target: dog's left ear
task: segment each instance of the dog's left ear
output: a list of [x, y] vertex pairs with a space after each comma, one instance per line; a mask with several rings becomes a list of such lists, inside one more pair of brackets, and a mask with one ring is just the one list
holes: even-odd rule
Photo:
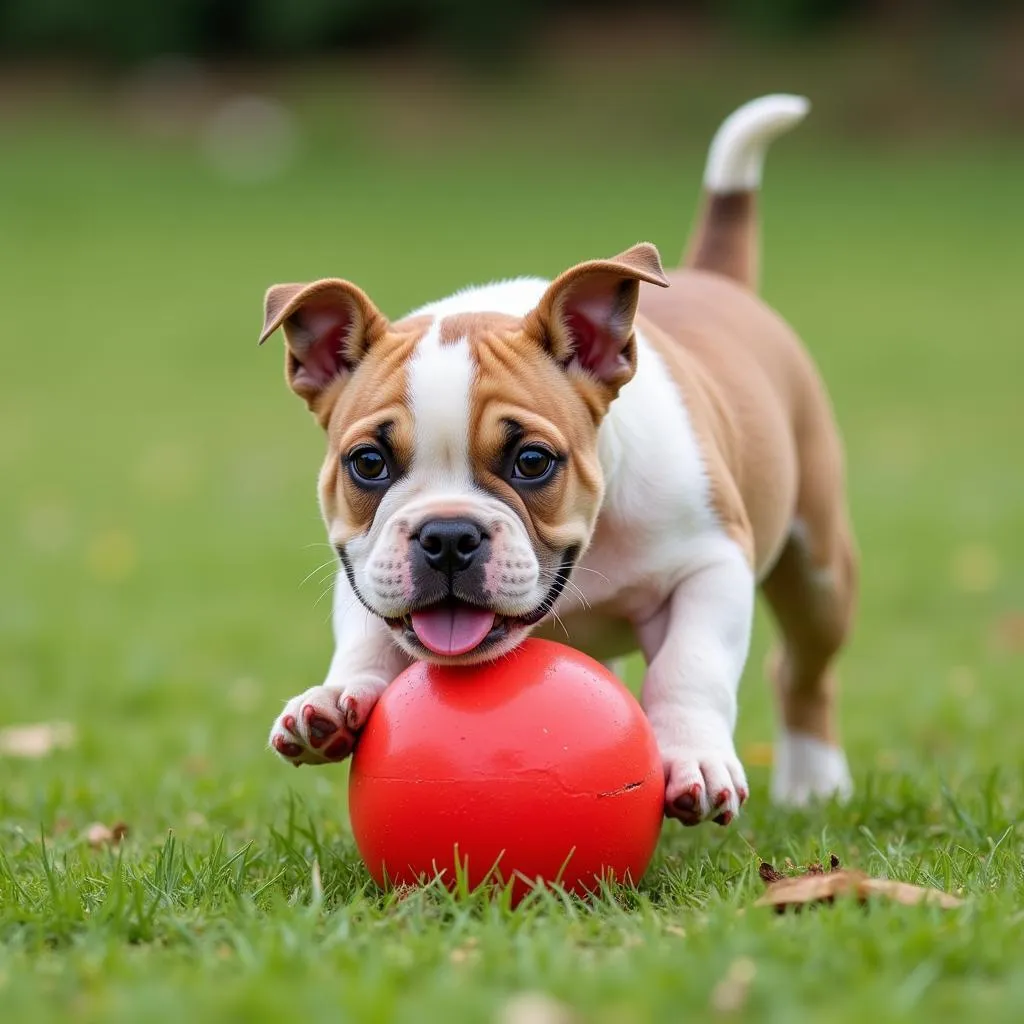
[[527, 329], [540, 338], [555, 360], [565, 366], [577, 365], [615, 392], [633, 376], [636, 358], [633, 322], [637, 308], [640, 281], [668, 288], [657, 248], [649, 243], [641, 243], [610, 259], [585, 262], [565, 271], [549, 287], [535, 310], [527, 317]]

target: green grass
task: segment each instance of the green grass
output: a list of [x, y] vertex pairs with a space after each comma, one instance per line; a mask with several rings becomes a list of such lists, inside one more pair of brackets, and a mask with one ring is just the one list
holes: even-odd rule
[[[541, 896], [513, 913], [479, 896], [458, 900], [431, 890], [402, 901], [375, 892], [356, 856], [346, 820], [344, 770], [288, 770], [265, 749], [266, 729], [285, 698], [320, 679], [330, 653], [328, 603], [311, 571], [328, 557], [314, 501], [319, 433], [283, 387], [278, 344], [256, 350], [262, 291], [269, 282], [335, 274], [352, 277], [392, 313], [471, 281], [520, 272], [547, 273], [650, 237], [670, 260], [683, 244], [713, 118], [743, 96], [727, 96], [652, 145], [638, 118], [559, 147], [559, 128], [521, 120], [508, 132], [448, 128], [437, 140], [370, 134], [342, 96], [299, 105], [306, 146], [285, 178], [243, 187], [220, 181], [183, 141], [136, 138], [87, 106], [7, 122], [0, 130], [0, 261], [4, 293], [0, 390], [0, 725], [65, 719], [78, 727], [77, 743], [42, 760], [0, 759], [0, 999], [4, 1019], [104, 1021], [341, 1019], [491, 1021], [515, 992], [544, 991], [594, 1022], [672, 1021], [725, 1014], [715, 990], [738, 960], [755, 966], [737, 1021], [1019, 1020], [1023, 1009], [1024, 872], [1020, 814], [1024, 793], [1022, 652], [998, 624], [1024, 607], [1020, 274], [1024, 259], [1024, 151], [981, 140], [930, 152], [886, 152], [837, 141], [822, 113], [772, 155], [765, 198], [765, 292], [803, 334], [827, 377], [848, 444], [853, 509], [865, 565], [857, 638], [844, 661], [843, 727], [859, 790], [850, 806], [789, 815], [769, 807], [763, 750], [774, 724], [760, 669], [769, 631], [760, 620], [742, 697], [739, 744], [753, 784], [749, 809], [732, 829], [666, 827], [657, 859], [639, 890], [583, 903]], [[963, 910], [847, 905], [787, 918], [756, 909], [758, 857], [807, 863], [833, 851], [849, 866], [964, 893]], [[120, 850], [92, 850], [82, 836], [90, 823], [124, 820], [132, 831]]]

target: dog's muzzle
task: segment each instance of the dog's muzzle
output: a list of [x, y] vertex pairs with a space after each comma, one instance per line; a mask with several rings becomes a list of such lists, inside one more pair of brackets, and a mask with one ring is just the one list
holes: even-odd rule
[[422, 646], [435, 654], [452, 657], [465, 654], [476, 649], [486, 640], [495, 628], [496, 613], [488, 607], [485, 567], [490, 555], [490, 538], [482, 527], [469, 518], [440, 518], [426, 521], [411, 539], [410, 552], [414, 598], [406, 623]]

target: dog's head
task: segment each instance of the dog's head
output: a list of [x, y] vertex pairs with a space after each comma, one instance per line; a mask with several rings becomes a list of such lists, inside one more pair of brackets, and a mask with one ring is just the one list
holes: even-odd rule
[[495, 657], [513, 648], [554, 607], [593, 531], [605, 486], [597, 452], [597, 430], [613, 398], [635, 372], [636, 352], [633, 323], [641, 281], [667, 286], [655, 247], [642, 243], [614, 258], [577, 265], [558, 277], [523, 316], [484, 312], [413, 316], [391, 324], [359, 288], [341, 279], [273, 286], [267, 293], [261, 342], [281, 326], [287, 343], [286, 376], [291, 389], [304, 399], [327, 433], [328, 451], [319, 479], [320, 500], [329, 535], [359, 601], [389, 625], [397, 642], [416, 658], [468, 663]]

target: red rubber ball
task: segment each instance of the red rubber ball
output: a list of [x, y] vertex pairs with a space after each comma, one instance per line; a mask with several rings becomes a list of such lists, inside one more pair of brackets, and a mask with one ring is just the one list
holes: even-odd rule
[[663, 769], [652, 729], [632, 693], [597, 661], [561, 644], [532, 638], [504, 659], [481, 666], [451, 668], [417, 662], [387, 688], [368, 720], [352, 760], [349, 791], [352, 828], [362, 858], [378, 884], [413, 884], [441, 873], [447, 884], [456, 884], [456, 856], [472, 888], [491, 878], [512, 883], [517, 900], [537, 881], [556, 882], [579, 894], [592, 891], [601, 877], [638, 882], [648, 866], [658, 840], [664, 809]]

